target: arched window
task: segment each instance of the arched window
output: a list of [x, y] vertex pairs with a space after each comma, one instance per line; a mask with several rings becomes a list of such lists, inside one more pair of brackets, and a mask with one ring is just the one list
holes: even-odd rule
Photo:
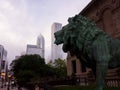
[[112, 14], [110, 9], [108, 8], [106, 8], [103, 12], [102, 16], [103, 20], [104, 27], [105, 33], [106, 31], [109, 35], [113, 35], [114, 31], [113, 24]]

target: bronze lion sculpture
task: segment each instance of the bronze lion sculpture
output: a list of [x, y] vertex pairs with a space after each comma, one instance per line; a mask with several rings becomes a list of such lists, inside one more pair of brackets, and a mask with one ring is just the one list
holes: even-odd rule
[[120, 40], [116, 39], [115, 39], [111, 37], [103, 31], [97, 27], [95, 23], [94, 23], [90, 20], [80, 15], [77, 15], [73, 17], [68, 19], [68, 24], [63, 27], [62, 26], [62, 30], [55, 32], [55, 44], [57, 44], [58, 45], [63, 43], [63, 51], [65, 52], [69, 51], [71, 55], [76, 55], [77, 57], [82, 63], [83, 64], [92, 69], [93, 72], [96, 78], [97, 90], [103, 90], [105, 85], [104, 79], [108, 68], [111, 68], [120, 67]]

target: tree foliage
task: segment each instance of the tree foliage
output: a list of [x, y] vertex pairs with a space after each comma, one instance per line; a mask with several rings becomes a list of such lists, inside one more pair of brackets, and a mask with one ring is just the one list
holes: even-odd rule
[[15, 60], [14, 59], [10, 65], [11, 67], [11, 71], [13, 71], [14, 75], [14, 76], [16, 79], [18, 84], [22, 86], [27, 84], [28, 83], [35, 82], [35, 83], [39, 82], [41, 77], [43, 77], [47, 76], [49, 71], [50, 71], [48, 67], [45, 63], [44, 59], [42, 58], [38, 55], [24, 55], [19, 58]]
[[[63, 77], [66, 76], [66, 65], [65, 60], [60, 59], [56, 59], [54, 63], [45, 64], [45, 62], [43, 58], [42, 58], [38, 55], [24, 55], [19, 58], [14, 60], [13, 60], [11, 64], [10, 63], [11, 69], [12, 73], [13, 71], [14, 76], [16, 79], [18, 85], [23, 86], [28, 88], [28, 87], [32, 86], [30, 85], [34, 86], [34, 84], [38, 84], [43, 83], [48, 81], [45, 80], [48, 80], [50, 78], [54, 78], [55, 76], [59, 77]], [[30, 89], [29, 87], [29, 90], [33, 90], [34, 89]], [[30, 86], [28, 86], [29, 84]]]
[[56, 58], [54, 62], [50, 61], [48, 64], [48, 66], [52, 67], [53, 68], [55, 72], [58, 77], [62, 77], [67, 76], [67, 70], [66, 61], [59, 58], [57, 60]]

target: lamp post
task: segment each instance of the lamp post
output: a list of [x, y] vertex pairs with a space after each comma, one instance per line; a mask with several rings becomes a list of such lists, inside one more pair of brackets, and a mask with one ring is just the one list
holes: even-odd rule
[[3, 77], [1, 75], [1, 88], [3, 88]]
[[11, 75], [8, 75], [8, 85], [7, 90], [10, 90], [10, 81]]

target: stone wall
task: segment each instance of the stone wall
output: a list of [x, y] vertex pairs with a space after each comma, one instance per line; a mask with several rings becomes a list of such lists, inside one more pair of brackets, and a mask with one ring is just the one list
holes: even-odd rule
[[84, 8], [82, 12], [79, 13], [84, 16], [85, 16], [90, 19], [94, 21], [98, 26], [100, 28], [106, 32], [110, 35], [117, 38], [120, 38], [120, 0], [92, 0], [91, 3], [88, 4], [86, 8]]

